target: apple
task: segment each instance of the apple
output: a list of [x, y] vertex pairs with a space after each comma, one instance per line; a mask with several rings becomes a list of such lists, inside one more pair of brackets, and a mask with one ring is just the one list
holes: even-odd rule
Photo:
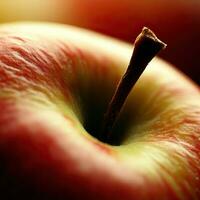
[[22, 0], [0, 0], [0, 10], [1, 12], [0, 21], [4, 22], [8, 21], [25, 20], [32, 20], [61, 22], [87, 28], [113, 36], [114, 36], [127, 41], [132, 42], [144, 24], [157, 31], [157, 34], [166, 41], [171, 48], [166, 50], [161, 53], [161, 56], [172, 63], [188, 75], [200, 85], [199, 73], [200, 75], [199, 67], [200, 63], [199, 59], [200, 45], [198, 38], [200, 34], [200, 0], [192, 0], [188, 1], [184, 0], [177, 0], [173, 1], [165, 0], [142, 0], [138, 1], [130, 0], [77, 0], [36, 0], [32, 1]]
[[121, 138], [118, 145], [113, 145], [97, 140], [97, 133], [101, 128], [101, 121], [118, 82], [129, 62], [132, 52], [132, 45], [79, 28], [64, 25], [36, 23], [11, 23], [0, 26], [0, 145], [0, 194], [2, 199], [40, 199], [44, 200], [54, 199], [58, 200], [65, 199], [112, 200], [171, 199], [200, 199], [200, 95], [199, 88], [190, 80], [165, 61], [158, 58], [153, 59], [131, 92], [113, 131], [116, 135], [121, 134]]

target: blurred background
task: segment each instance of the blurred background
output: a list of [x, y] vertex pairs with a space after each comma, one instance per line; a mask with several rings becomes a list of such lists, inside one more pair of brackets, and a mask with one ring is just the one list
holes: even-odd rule
[[168, 48], [159, 55], [177, 67], [189, 76], [200, 85], [200, 0], [0, 0], [0, 22], [2, 23], [16, 21], [27, 20], [56, 22], [74, 25], [94, 30], [132, 43], [143, 26], [147, 26], [156, 32], [159, 37], [168, 44]]

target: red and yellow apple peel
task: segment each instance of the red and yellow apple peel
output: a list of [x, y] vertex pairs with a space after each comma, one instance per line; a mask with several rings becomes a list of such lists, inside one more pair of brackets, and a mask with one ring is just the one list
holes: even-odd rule
[[94, 134], [99, 130], [103, 115], [124, 70], [124, 66], [128, 66], [132, 51], [132, 47], [128, 44], [111, 39], [80, 29], [68, 26], [45, 24], [18, 23], [14, 24], [0, 25], [0, 111], [0, 184], [1, 194], [11, 199], [17, 197], [23, 199], [105, 199], [125, 200], [140, 199], [198, 199], [200, 195], [200, 157], [199, 153], [200, 145], [199, 135], [200, 131], [200, 96], [198, 87], [168, 64], [159, 58], [155, 58], [149, 65], [131, 92], [116, 125], [113, 130], [114, 135], [117, 131], [124, 134], [122, 145], [114, 146], [101, 142], [88, 133]]

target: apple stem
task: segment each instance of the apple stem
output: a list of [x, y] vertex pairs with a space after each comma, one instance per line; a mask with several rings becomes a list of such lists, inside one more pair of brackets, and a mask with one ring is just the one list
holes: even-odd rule
[[134, 48], [130, 62], [127, 69], [125, 73], [119, 82], [114, 94], [110, 102], [107, 110], [104, 116], [103, 123], [100, 135], [100, 139], [105, 142], [111, 144], [113, 143], [114, 139], [114, 134], [112, 131], [113, 128], [115, 123], [119, 116], [121, 110], [124, 104], [126, 99], [132, 88], [135, 84], [150, 61], [155, 57], [158, 52], [166, 47], [166, 44], [159, 40], [153, 32], [149, 29], [145, 27], [144, 27], [141, 32], [137, 37], [134, 43]]

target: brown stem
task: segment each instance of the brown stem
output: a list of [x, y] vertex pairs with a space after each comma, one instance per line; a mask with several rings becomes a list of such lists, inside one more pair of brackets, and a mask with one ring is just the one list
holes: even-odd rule
[[134, 50], [129, 64], [127, 69], [125, 73], [121, 79], [109, 104], [107, 111], [104, 116], [103, 125], [102, 127], [100, 139], [103, 141], [111, 144], [114, 136], [112, 132], [112, 129], [118, 117], [127, 97], [131, 90], [148, 64], [152, 59], [158, 52], [166, 47], [166, 44], [159, 40], [153, 32], [149, 29], [145, 27], [144, 27], [142, 31], [138, 36], [135, 41], [134, 46]]

